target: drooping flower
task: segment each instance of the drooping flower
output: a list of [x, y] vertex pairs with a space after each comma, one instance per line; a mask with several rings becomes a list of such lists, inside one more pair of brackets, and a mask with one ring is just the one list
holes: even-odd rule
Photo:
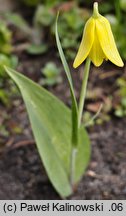
[[74, 61], [73, 67], [75, 68], [79, 66], [88, 56], [94, 64], [95, 66], [99, 66], [102, 64], [103, 60], [109, 60], [114, 64], [120, 67], [123, 67], [124, 64], [121, 58], [117, 49], [113, 35], [109, 21], [103, 16], [99, 14], [98, 9], [98, 4], [96, 1], [94, 4], [94, 8], [92, 17], [88, 20], [85, 26], [82, 39], [78, 52]]

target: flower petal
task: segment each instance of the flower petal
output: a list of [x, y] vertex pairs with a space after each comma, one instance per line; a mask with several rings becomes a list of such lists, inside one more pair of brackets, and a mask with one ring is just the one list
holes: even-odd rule
[[96, 29], [99, 41], [103, 51], [107, 59], [108, 59], [113, 63], [118, 66], [123, 67], [123, 65], [124, 65], [122, 60], [117, 49], [113, 35], [111, 29], [111, 27], [108, 20], [104, 17], [100, 15], [98, 19], [96, 19]]
[[73, 66], [75, 68], [79, 66], [86, 58], [88, 55], [90, 51], [94, 40], [94, 36], [95, 22], [93, 18], [90, 18], [87, 22], [85, 26], [82, 39], [78, 52], [74, 61]]
[[97, 33], [95, 28], [95, 33], [93, 45], [89, 54], [90, 59], [91, 59], [95, 66], [97, 66], [97, 67], [101, 65], [104, 59], [106, 58], [103, 52], [98, 38]]

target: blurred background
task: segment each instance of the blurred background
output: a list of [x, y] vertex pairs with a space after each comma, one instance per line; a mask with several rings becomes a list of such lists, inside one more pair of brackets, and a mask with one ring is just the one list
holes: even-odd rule
[[[67, 1], [59, 0], [18, 0], [0, 0], [0, 186], [0, 199], [52, 199], [59, 198], [50, 184], [41, 163], [37, 152], [23, 101], [17, 88], [13, 82], [7, 75], [2, 66], [6, 65], [21, 72], [46, 88], [62, 100], [69, 106], [71, 105], [69, 88], [58, 53], [55, 40], [55, 23], [57, 11], [60, 11], [60, 15], [58, 25], [59, 34], [64, 52], [71, 69], [75, 88], [76, 96], [78, 100], [81, 85], [84, 65], [80, 66], [77, 71], [71, 67], [80, 43], [85, 23], [92, 13], [93, 0], [71, 0]], [[71, 197], [73, 199], [124, 199], [126, 196], [126, 142], [126, 68], [118, 68], [108, 61], [103, 63], [101, 67], [97, 68], [92, 65], [90, 74], [85, 107], [83, 118], [83, 122], [86, 126], [90, 134], [92, 145], [92, 157], [90, 165], [85, 177], [82, 181], [76, 194]], [[99, 0], [99, 11], [103, 15], [110, 21], [117, 46], [124, 63], [126, 59], [126, 0]], [[96, 119], [92, 118], [103, 104], [101, 111]]]

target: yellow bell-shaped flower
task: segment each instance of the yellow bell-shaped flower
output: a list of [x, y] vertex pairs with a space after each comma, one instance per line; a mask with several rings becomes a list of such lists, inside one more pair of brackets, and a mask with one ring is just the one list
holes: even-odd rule
[[98, 9], [98, 4], [96, 1], [94, 4], [94, 9], [92, 17], [88, 20], [85, 26], [82, 39], [78, 52], [74, 61], [73, 67], [75, 68], [79, 66], [88, 56], [94, 64], [96, 66], [100, 66], [105, 58], [106, 61], [107, 60], [109, 60], [114, 64], [120, 67], [123, 67], [124, 64], [120, 56], [116, 46], [114, 38], [112, 33], [110, 24], [108, 20], [104, 17], [99, 14]]

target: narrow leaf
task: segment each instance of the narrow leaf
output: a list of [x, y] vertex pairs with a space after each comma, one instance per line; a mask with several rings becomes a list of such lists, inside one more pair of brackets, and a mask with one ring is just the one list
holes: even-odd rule
[[57, 27], [58, 18], [59, 14], [57, 15], [56, 24], [55, 33], [56, 37], [56, 41], [58, 49], [62, 63], [64, 67], [65, 72], [67, 77], [70, 89], [72, 101], [72, 144], [75, 145], [77, 144], [78, 134], [78, 111], [76, 99], [74, 92], [73, 84], [72, 79], [70, 72], [70, 70], [65, 57], [61, 44], [58, 33], [58, 25]]

